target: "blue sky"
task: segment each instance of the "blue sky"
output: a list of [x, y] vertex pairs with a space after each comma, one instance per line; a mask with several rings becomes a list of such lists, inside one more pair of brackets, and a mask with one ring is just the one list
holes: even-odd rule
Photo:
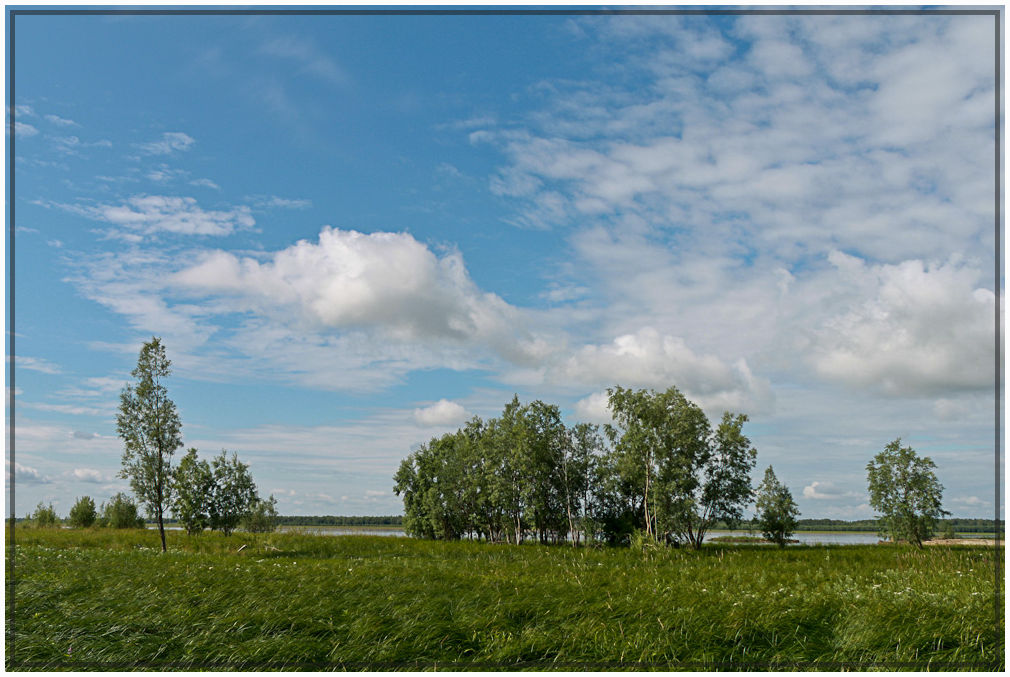
[[234, 449], [285, 514], [394, 514], [402, 510], [390, 480], [400, 460], [418, 444], [459, 426], [469, 415], [495, 416], [513, 395], [559, 404], [569, 423], [606, 420], [606, 387], [680, 388], [716, 418], [726, 409], [750, 415], [747, 431], [759, 453], [755, 479], [771, 463], [808, 517], [869, 518], [864, 465], [896, 436], [936, 460], [948, 510], [959, 516], [993, 515], [995, 249], [993, 151], [994, 45], [992, 16], [468, 16], [233, 16], [17, 16], [15, 101], [8, 100], [7, 141], [15, 144], [16, 514], [45, 500], [64, 515], [77, 495], [105, 498], [124, 488], [114, 412], [143, 340], [160, 335], [176, 370], [168, 385], [182, 417], [184, 442], [207, 456]]

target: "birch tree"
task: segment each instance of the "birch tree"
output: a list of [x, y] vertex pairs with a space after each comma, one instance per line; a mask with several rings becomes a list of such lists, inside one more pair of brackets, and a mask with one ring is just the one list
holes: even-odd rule
[[119, 411], [117, 415], [117, 430], [125, 445], [119, 476], [130, 481], [131, 488], [150, 516], [157, 520], [163, 553], [166, 549], [164, 515], [170, 504], [172, 471], [170, 458], [181, 445], [181, 422], [174, 403], [168, 396], [163, 382], [170, 374], [171, 363], [159, 338], [154, 337], [144, 344], [140, 352], [137, 365], [131, 374], [136, 380], [136, 384], [128, 384], [121, 393]]

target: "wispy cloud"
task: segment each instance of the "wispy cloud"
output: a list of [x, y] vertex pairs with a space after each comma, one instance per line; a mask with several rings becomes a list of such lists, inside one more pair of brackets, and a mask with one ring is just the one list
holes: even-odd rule
[[[24, 123], [19, 121], [14, 121], [14, 131], [17, 138], [24, 138], [33, 137], [39, 133], [38, 129], [28, 123]], [[10, 134], [10, 127], [8, 124], [7, 133]]]
[[189, 182], [190, 185], [201, 187], [209, 188], [215, 190], [221, 190], [219, 185], [213, 181], [204, 177], [199, 179], [195, 179]]
[[260, 48], [261, 53], [291, 61], [298, 65], [299, 71], [313, 76], [335, 86], [342, 86], [349, 83], [349, 78], [345, 70], [314, 43], [311, 39], [292, 36], [280, 36], [269, 40], [263, 43]]
[[[48, 374], [58, 374], [62, 372], [59, 366], [45, 359], [18, 355], [15, 359], [16, 368], [26, 369]], [[8, 356], [8, 363], [11, 358]]]
[[76, 122], [70, 119], [63, 118], [57, 115], [51, 114], [45, 114], [44, 119], [53, 124], [63, 127], [79, 127], [80, 125]]
[[169, 155], [176, 152], [189, 150], [195, 142], [195, 139], [182, 132], [167, 132], [162, 134], [161, 140], [144, 143], [135, 144], [135, 146], [145, 153], [151, 155]]
[[294, 199], [275, 196], [268, 196], [257, 195], [246, 198], [253, 207], [264, 209], [278, 208], [285, 209], [305, 209], [312, 206], [311, 200], [305, 199]]
[[233, 207], [226, 210], [203, 210], [194, 198], [138, 195], [127, 199], [122, 204], [82, 204], [38, 203], [44, 206], [56, 207], [94, 220], [112, 224], [138, 233], [151, 234], [162, 232], [185, 235], [225, 236], [239, 229], [250, 228], [256, 224], [248, 207], [242, 206]]

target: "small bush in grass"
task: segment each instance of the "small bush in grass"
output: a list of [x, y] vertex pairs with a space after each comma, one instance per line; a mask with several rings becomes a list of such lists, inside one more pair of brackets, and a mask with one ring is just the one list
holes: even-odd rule
[[266, 500], [257, 498], [253, 503], [248, 514], [243, 518], [242, 525], [246, 531], [262, 533], [267, 532], [272, 532], [276, 530], [277, 522], [276, 500], [272, 495]]
[[113, 528], [144, 528], [144, 520], [138, 514], [137, 506], [129, 496], [121, 492], [110, 499], [109, 503], [102, 505], [102, 517], [98, 522], [100, 526], [105, 526]]
[[60, 520], [55, 511], [51, 503], [45, 507], [42, 502], [39, 502], [31, 518], [32, 524], [37, 527], [55, 527], [59, 525]]
[[86, 528], [91, 526], [97, 521], [97, 514], [94, 501], [90, 496], [85, 496], [78, 499], [70, 511], [68, 516], [68, 520], [71, 526], [79, 528]]

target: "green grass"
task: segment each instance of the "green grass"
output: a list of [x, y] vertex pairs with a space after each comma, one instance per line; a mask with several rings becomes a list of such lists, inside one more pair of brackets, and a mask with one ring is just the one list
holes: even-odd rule
[[701, 551], [665, 549], [651, 551], [429, 542], [378, 536], [325, 537], [293, 533], [188, 536], [170, 531], [168, 553], [160, 554], [156, 531], [35, 530], [17, 528], [13, 622], [8, 588], [7, 669], [101, 669], [214, 667], [235, 669], [424, 668], [575, 668], [591, 662], [600, 668], [726, 669], [878, 667], [998, 669], [1004, 663], [1003, 601], [994, 609], [994, 549], [960, 546], [918, 550], [898, 546], [794, 546], [785, 550], [758, 546], [707, 546]]

